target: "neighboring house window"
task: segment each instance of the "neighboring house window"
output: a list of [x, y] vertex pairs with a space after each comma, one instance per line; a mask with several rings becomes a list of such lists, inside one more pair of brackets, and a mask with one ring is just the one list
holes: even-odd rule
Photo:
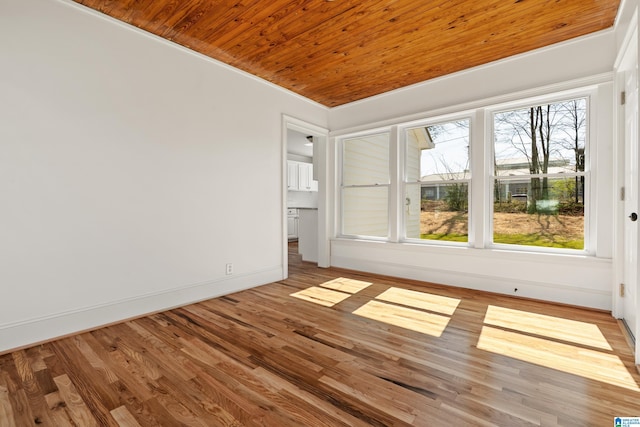
[[497, 112], [493, 114], [494, 139], [493, 144], [493, 243], [503, 244], [576, 249], [585, 249], [585, 167], [585, 152], [587, 134], [587, 98], [581, 98]]
[[342, 220], [342, 235], [355, 236], [381, 238], [387, 238], [389, 234], [389, 191], [390, 181], [389, 132], [381, 133], [344, 139], [342, 143], [342, 184], [341, 188]]
[[468, 242], [469, 217], [469, 186], [471, 177], [469, 166], [469, 119], [462, 119], [404, 129], [405, 152], [404, 197], [404, 226], [406, 239], [415, 239]]

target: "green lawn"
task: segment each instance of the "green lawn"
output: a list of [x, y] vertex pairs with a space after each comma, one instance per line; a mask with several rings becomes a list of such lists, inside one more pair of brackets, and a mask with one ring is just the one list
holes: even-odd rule
[[559, 248], [576, 249], [584, 249], [584, 239], [565, 239], [555, 235], [553, 239], [540, 234], [510, 234], [494, 233], [494, 243], [526, 245], [531, 246]]
[[468, 242], [468, 235], [464, 234], [448, 234], [440, 233], [438, 234], [421, 234], [421, 239], [432, 240], [450, 241], [461, 242]]
[[[556, 236], [553, 240], [543, 235], [537, 234], [508, 234], [494, 233], [494, 242], [504, 244], [512, 244], [543, 247], [563, 248], [572, 249], [584, 249], [584, 239], [578, 239], [572, 240], [559, 238]], [[421, 239], [430, 240], [450, 241], [459, 242], [468, 242], [468, 236], [460, 234], [421, 234]]]

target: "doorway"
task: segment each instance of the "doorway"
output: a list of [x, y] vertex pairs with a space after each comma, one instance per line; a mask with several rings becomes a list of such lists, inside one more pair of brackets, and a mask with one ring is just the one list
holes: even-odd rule
[[284, 115], [282, 131], [283, 138], [283, 252], [283, 277], [288, 277], [289, 242], [292, 238], [291, 226], [295, 223], [297, 228], [297, 246], [300, 250], [304, 248], [307, 253], [311, 252], [313, 261], [320, 267], [328, 267], [330, 263], [329, 258], [329, 216], [328, 184], [327, 160], [328, 130], [306, 122]]
[[619, 292], [621, 311], [617, 317], [621, 318], [635, 345], [635, 363], [640, 365], [640, 348], [638, 342], [640, 327], [638, 312], [640, 298], [638, 290], [638, 217], [639, 177], [638, 168], [639, 164], [638, 133], [639, 117], [638, 80], [638, 34], [636, 25], [626, 47], [623, 52], [618, 71], [619, 80], [623, 95], [621, 100], [622, 106], [621, 112], [623, 140], [621, 151], [622, 159], [620, 163], [624, 172], [621, 181], [622, 187], [620, 191], [621, 207], [619, 214], [622, 222], [621, 233], [623, 243], [621, 244], [622, 276]]

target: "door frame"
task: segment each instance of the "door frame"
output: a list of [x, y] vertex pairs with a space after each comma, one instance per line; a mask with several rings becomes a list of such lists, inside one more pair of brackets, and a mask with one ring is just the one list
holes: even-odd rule
[[[614, 153], [616, 172], [614, 179], [614, 232], [616, 237], [614, 248], [614, 269], [612, 301], [612, 315], [618, 319], [624, 318], [624, 301], [620, 294], [620, 284], [624, 282], [625, 236], [624, 228], [628, 213], [625, 208], [625, 203], [622, 199], [621, 192], [625, 184], [625, 107], [619, 98], [625, 89], [625, 72], [631, 66], [638, 67], [638, 62], [640, 58], [638, 34], [638, 9], [635, 8], [631, 21], [615, 62], [614, 68], [615, 72], [616, 119]], [[640, 316], [636, 313], [636, 325], [627, 325], [635, 336], [636, 342], [634, 353], [636, 366], [640, 364]], [[640, 289], [636, 282], [636, 311], [640, 310]], [[634, 64], [628, 64], [630, 49], [635, 49], [635, 60]], [[637, 273], [640, 278], [640, 269]]]
[[329, 210], [330, 204], [328, 186], [329, 173], [328, 168], [328, 158], [329, 130], [302, 120], [283, 114], [282, 119], [282, 221], [283, 249], [282, 254], [283, 278], [288, 278], [288, 248], [287, 225], [287, 152], [287, 131], [291, 130], [314, 136], [314, 168], [317, 172], [318, 188], [318, 267], [330, 267], [330, 246], [329, 242], [330, 224]]

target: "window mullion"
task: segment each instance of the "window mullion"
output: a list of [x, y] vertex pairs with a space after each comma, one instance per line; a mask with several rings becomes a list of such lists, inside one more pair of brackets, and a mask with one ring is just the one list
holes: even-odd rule
[[401, 228], [402, 230], [403, 184], [403, 178], [402, 173], [404, 166], [404, 162], [402, 159], [402, 154], [403, 150], [400, 146], [398, 127], [394, 126], [391, 130], [389, 143], [390, 149], [389, 157], [390, 161], [390, 177], [391, 183], [389, 193], [389, 240], [392, 242], [399, 242], [402, 237]]
[[492, 141], [491, 134], [491, 127], [485, 119], [485, 110], [479, 109], [472, 118], [471, 127], [470, 149], [472, 176], [472, 182], [470, 186], [470, 192], [471, 196], [469, 213], [470, 221], [470, 243], [476, 248], [484, 248], [490, 235], [490, 222], [491, 212], [489, 212], [490, 204], [486, 201], [491, 199], [491, 181], [489, 177], [491, 173], [491, 153], [489, 148]]
[[513, 175], [493, 175], [493, 179], [503, 181], [521, 181], [524, 179], [541, 178], [569, 178], [582, 177], [586, 176], [586, 173], [578, 171], [578, 172], [552, 173], [529, 174]]

